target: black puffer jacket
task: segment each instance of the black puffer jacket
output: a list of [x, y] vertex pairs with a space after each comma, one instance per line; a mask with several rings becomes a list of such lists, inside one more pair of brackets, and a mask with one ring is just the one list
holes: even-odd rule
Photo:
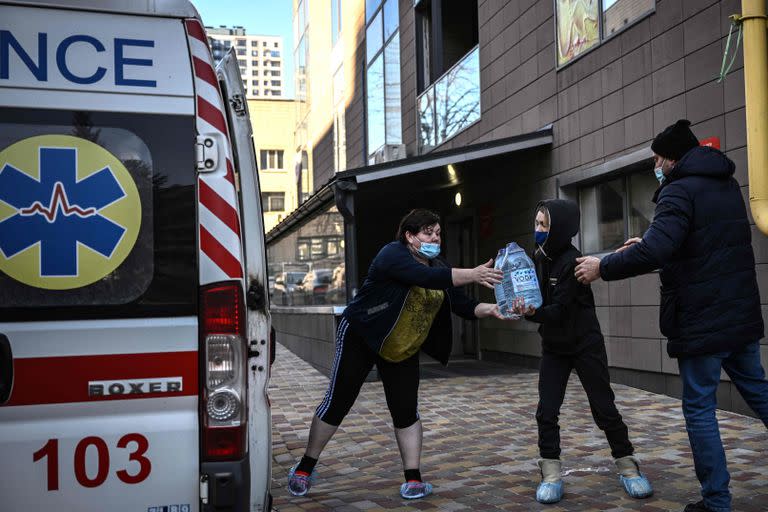
[[557, 199], [541, 202], [536, 206], [546, 206], [550, 215], [550, 229], [549, 234], [542, 248], [536, 250], [534, 257], [537, 276], [543, 300], [542, 306], [531, 316], [525, 318], [540, 324], [539, 330], [544, 350], [560, 354], [574, 354], [595, 343], [603, 343], [600, 326], [595, 311], [594, 299], [590, 286], [580, 284], [574, 276], [575, 260], [582, 255], [571, 243], [571, 238], [579, 232], [580, 214], [577, 204], [571, 201]]
[[654, 196], [656, 207], [653, 221], [640, 242], [622, 252], [606, 256], [601, 263], [601, 277], [608, 281], [644, 274], [661, 267], [660, 331], [669, 339], [667, 350], [671, 358], [736, 350], [763, 337], [764, 332], [749, 221], [739, 185], [733, 177], [735, 164], [720, 151], [706, 147], [696, 147], [684, 155], [672, 170]]

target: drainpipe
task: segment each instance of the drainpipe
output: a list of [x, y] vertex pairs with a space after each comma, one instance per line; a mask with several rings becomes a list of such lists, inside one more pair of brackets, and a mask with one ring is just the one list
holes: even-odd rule
[[763, 234], [768, 234], [768, 42], [766, 38], [766, 0], [742, 0], [742, 14], [739, 20], [743, 25], [746, 127], [749, 179], [749, 192], [751, 212], [757, 226]]

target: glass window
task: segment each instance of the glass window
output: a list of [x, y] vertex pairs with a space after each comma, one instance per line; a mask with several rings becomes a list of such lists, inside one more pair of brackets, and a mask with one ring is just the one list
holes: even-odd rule
[[252, 86], [257, 86], [259, 85], [259, 81], [257, 80], [252, 80]]
[[[344, 221], [335, 206], [331, 206], [308, 222], [270, 244], [267, 249], [270, 282], [275, 282], [270, 290], [271, 302], [277, 305], [297, 306], [331, 304], [346, 305], [346, 287], [344, 257]], [[294, 285], [290, 286], [288, 281], [294, 281]]]
[[437, 140], [439, 144], [456, 134], [480, 118], [479, 50], [477, 48], [462, 61], [439, 79], [435, 86], [435, 92], [437, 123]]
[[397, 30], [399, 25], [398, 0], [387, 0], [384, 4], [383, 10], [384, 22], [383, 20], [384, 39], [386, 42]]
[[259, 74], [258, 70], [252, 70], [252, 76], [258, 76]]
[[[284, 170], [284, 150], [260, 150], [260, 170]], [[265, 90], [265, 94], [269, 93]]]
[[244, 39], [239, 39], [236, 41], [236, 45], [239, 47], [245, 47], [246, 45], [246, 40]]
[[262, 207], [264, 212], [281, 212], [285, 211], [285, 192], [262, 192], [261, 196], [262, 198]]
[[379, 12], [366, 30], [367, 61], [369, 64], [381, 48], [383, 43], [383, 33], [382, 14]]
[[629, 176], [629, 231], [626, 238], [637, 237], [642, 237], [645, 232], [649, 227], [654, 215], [656, 205], [652, 202], [652, 198], [659, 185], [652, 172], [638, 172]]
[[237, 55], [240, 56], [245, 56], [247, 53], [245, 49], [238, 48], [237, 51]]
[[372, 153], [381, 147], [385, 142], [385, 120], [384, 116], [385, 112], [384, 97], [382, 93], [384, 89], [384, 70], [383, 55], [379, 55], [367, 70], [367, 98], [368, 142], [368, 153]]
[[625, 225], [624, 206], [625, 202], [624, 179], [619, 178], [588, 187], [583, 188], [579, 194], [579, 198], [582, 217], [583, 249], [585, 253], [592, 253], [611, 250], [619, 247], [625, 240]]
[[281, 81], [279, 80], [272, 80], [271, 83], [271, 85], [277, 87], [281, 86]]
[[[194, 132], [194, 117], [100, 112], [0, 108], [0, 251], [0, 321], [14, 320], [136, 317], [196, 314], [197, 276], [195, 173], [189, 138]], [[76, 216], [56, 214], [66, 207], [83, 210]], [[57, 289], [46, 286], [54, 275]], [[42, 154], [41, 147], [49, 147], [51, 154]], [[57, 138], [53, 143], [37, 137]], [[61, 195], [52, 194], [58, 185]]]
[[395, 35], [387, 46], [384, 53], [385, 63], [385, 116], [386, 144], [400, 144], [402, 141], [401, 95], [400, 72], [400, 58], [399, 33]]
[[655, 10], [655, 0], [603, 0], [602, 4], [603, 34], [603, 38], [608, 37], [620, 31], [631, 23], [647, 14]]
[[251, 46], [253, 47], [257, 47], [258, 45], [258, 41], [256, 40], [252, 40], [251, 42]]
[[381, 0], [366, 0], [366, 22], [370, 21], [370, 20], [378, 8], [381, 3]]
[[642, 171], [584, 187], [579, 190], [579, 199], [581, 211], [581, 232], [582, 248], [584, 253], [595, 253], [614, 250], [623, 244], [630, 237], [642, 237], [653, 219], [654, 205], [651, 200], [658, 185], [653, 174], [648, 171]]
[[331, 0], [331, 15], [332, 27], [331, 31], [332, 37], [332, 44], [335, 45], [338, 40], [341, 30], [341, 0]]
[[270, 56], [275, 58], [279, 58], [281, 55], [279, 51], [273, 50], [271, 51], [270, 52]]

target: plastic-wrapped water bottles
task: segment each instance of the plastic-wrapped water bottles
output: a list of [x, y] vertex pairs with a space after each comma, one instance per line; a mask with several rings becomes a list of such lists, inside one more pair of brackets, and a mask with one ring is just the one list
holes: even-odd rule
[[534, 263], [528, 256], [523, 249], [514, 242], [510, 242], [506, 248], [506, 256], [503, 267], [504, 275], [503, 282], [506, 300], [511, 305], [515, 298], [520, 297], [524, 298], [526, 307], [531, 306], [538, 308], [542, 305], [542, 298], [536, 273]]
[[[511, 310], [511, 301], [507, 301], [507, 298], [504, 287], [504, 282], [494, 285], [494, 291], [497, 304], [502, 315], [508, 318], [515, 318], [519, 315], [515, 315]], [[499, 269], [503, 269], [504, 262], [506, 254], [506, 248], [502, 248], [498, 252], [494, 262], [494, 268]]]
[[505, 318], [514, 319], [518, 319], [521, 317], [512, 311], [512, 304], [514, 296], [514, 291], [509, 278], [509, 263], [507, 257], [507, 248], [501, 248], [498, 253], [494, 263], [494, 268], [501, 269], [504, 273], [504, 277], [501, 283], [497, 284], [494, 288], [496, 300], [500, 312]]

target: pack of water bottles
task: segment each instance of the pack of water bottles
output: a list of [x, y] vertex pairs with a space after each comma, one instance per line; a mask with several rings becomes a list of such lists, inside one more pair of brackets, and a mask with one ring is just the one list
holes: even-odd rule
[[495, 260], [494, 267], [503, 271], [503, 278], [501, 283], [495, 286], [495, 295], [497, 304], [501, 313], [508, 318], [519, 318], [512, 311], [513, 302], [518, 297], [524, 297], [526, 306], [530, 305], [536, 308], [541, 307], [542, 299], [533, 261], [517, 243], [511, 242], [505, 247], [500, 249]]

